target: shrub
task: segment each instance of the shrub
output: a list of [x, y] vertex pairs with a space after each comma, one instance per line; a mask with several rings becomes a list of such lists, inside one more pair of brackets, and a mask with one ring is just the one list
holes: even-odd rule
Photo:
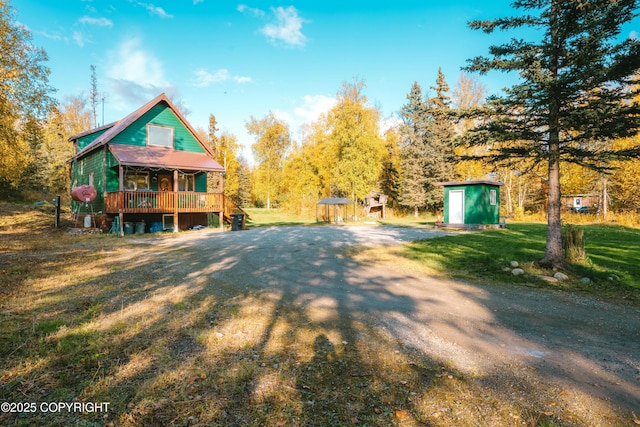
[[583, 229], [576, 226], [568, 224], [563, 226], [562, 231], [562, 242], [565, 259], [572, 263], [584, 263], [587, 259], [584, 241], [584, 233]]

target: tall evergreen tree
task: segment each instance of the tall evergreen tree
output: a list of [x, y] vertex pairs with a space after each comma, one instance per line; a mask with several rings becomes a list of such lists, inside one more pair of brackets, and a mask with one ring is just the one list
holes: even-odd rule
[[426, 165], [426, 140], [428, 136], [428, 123], [422, 89], [418, 83], [414, 82], [410, 92], [407, 96], [407, 103], [402, 107], [401, 114], [402, 119], [400, 148], [401, 154], [401, 167], [399, 203], [403, 206], [414, 208], [414, 216], [418, 218], [418, 208], [425, 206], [426, 196], [425, 187], [427, 180], [425, 175]]
[[429, 209], [436, 210], [442, 209], [443, 203], [442, 189], [434, 184], [438, 182], [450, 181], [455, 178], [455, 168], [453, 144], [454, 126], [450, 105], [449, 87], [441, 68], [439, 68], [435, 86], [429, 87], [435, 91], [435, 96], [426, 101], [426, 113], [428, 118], [429, 130], [427, 139], [425, 164], [426, 186], [425, 190], [426, 204]]
[[491, 57], [477, 57], [470, 60], [468, 70], [483, 73], [494, 70], [519, 72], [522, 81], [507, 90], [504, 95], [491, 97], [489, 104], [492, 120], [472, 132], [469, 139], [472, 143], [493, 144], [491, 159], [501, 160], [517, 157], [526, 157], [547, 165], [548, 175], [548, 221], [546, 251], [540, 264], [558, 267], [564, 266], [561, 236], [560, 169], [561, 160], [587, 165], [596, 168], [615, 156], [636, 156], [640, 154], [640, 146], [622, 150], [603, 149], [601, 142], [609, 138], [630, 136], [638, 132], [640, 125], [640, 108], [630, 101], [638, 91], [632, 76], [640, 67], [640, 41], [632, 37], [620, 41], [621, 26], [637, 16], [638, 0], [591, 0], [587, 1], [561, 0], [516, 0], [512, 6], [525, 12], [515, 17], [469, 22], [470, 28], [490, 33], [497, 29], [503, 30], [530, 28], [542, 35], [541, 40], [531, 41], [513, 39], [508, 43], [490, 48]]

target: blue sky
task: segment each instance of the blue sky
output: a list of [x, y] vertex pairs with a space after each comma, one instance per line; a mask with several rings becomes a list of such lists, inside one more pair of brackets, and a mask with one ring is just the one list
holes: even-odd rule
[[[418, 81], [425, 91], [435, 83], [438, 67], [442, 68], [452, 91], [468, 58], [487, 54], [489, 45], [506, 40], [510, 35], [489, 35], [467, 29], [466, 22], [475, 19], [488, 19], [513, 15], [509, 0], [403, 1], [314, 1], [140, 0], [62, 0], [56, 1], [14, 0], [10, 2], [17, 12], [17, 20], [32, 32], [34, 44], [45, 49], [49, 57], [50, 84], [57, 89], [57, 98], [90, 93], [90, 65], [96, 65], [99, 91], [105, 94], [104, 123], [120, 119], [164, 91], [188, 110], [187, 118], [195, 127], [207, 129], [209, 114], [215, 114], [221, 130], [235, 134], [241, 144], [248, 148], [254, 141], [243, 126], [251, 116], [262, 118], [270, 111], [289, 122], [294, 139], [299, 140], [299, 127], [330, 108], [343, 81], [351, 82], [356, 78], [366, 81], [365, 94], [386, 119], [392, 119], [404, 103], [413, 82]], [[515, 78], [496, 73], [479, 78], [492, 94], [513, 83]], [[640, 25], [636, 22], [624, 29], [623, 37], [640, 32]], [[100, 107], [98, 122], [102, 123], [102, 111]]]

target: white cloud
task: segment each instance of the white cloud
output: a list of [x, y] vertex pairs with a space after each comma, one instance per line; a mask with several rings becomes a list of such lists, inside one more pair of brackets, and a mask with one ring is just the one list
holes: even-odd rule
[[247, 76], [235, 76], [234, 75], [233, 80], [240, 84], [251, 83], [253, 82], [252, 78]]
[[144, 8], [152, 15], [155, 15], [160, 17], [161, 18], [173, 18], [173, 15], [169, 14], [161, 7], [156, 6], [153, 4], [141, 2], [136, 2], [135, 4]]
[[278, 109], [273, 110], [273, 114], [279, 119], [286, 122], [292, 132], [302, 135], [307, 128], [305, 125], [317, 121], [321, 115], [326, 113], [334, 107], [337, 101], [334, 97], [330, 97], [323, 95], [308, 95], [302, 97], [300, 105], [294, 108], [293, 112], [285, 111]]
[[330, 97], [323, 95], [308, 95], [303, 97], [303, 103], [304, 104], [294, 109], [294, 114], [305, 122], [309, 122], [316, 121], [320, 115], [327, 112], [336, 105], [336, 100], [334, 97]]
[[295, 124], [295, 121], [293, 117], [290, 113], [282, 111], [282, 110], [277, 109], [273, 111], [274, 116], [278, 119], [278, 120], [283, 121], [288, 124], [290, 128]]
[[72, 37], [72, 38], [79, 47], [83, 47], [88, 41], [85, 37], [83, 33], [79, 31], [74, 31]]
[[380, 121], [380, 131], [381, 135], [384, 135], [388, 130], [393, 129], [399, 128], [402, 124], [403, 122], [401, 118], [396, 115], [393, 115]]
[[196, 78], [194, 84], [197, 87], [206, 87], [212, 84], [232, 80], [239, 84], [250, 83], [253, 81], [250, 77], [240, 76], [231, 76], [230, 72], [226, 69], [220, 69], [214, 72], [209, 72], [202, 68], [195, 71]]
[[281, 7], [271, 8], [276, 18], [276, 23], [266, 25], [260, 30], [271, 42], [276, 44], [281, 42], [288, 46], [303, 46], [306, 42], [306, 38], [301, 31], [303, 23], [308, 22], [300, 17], [295, 7], [290, 6], [286, 8]]
[[632, 30], [629, 35], [629, 39], [633, 40], [637, 40], [639, 39], [639, 35], [637, 31], [633, 30]]
[[195, 71], [196, 79], [195, 86], [200, 87], [206, 87], [214, 83], [225, 81], [229, 79], [229, 71], [226, 69], [220, 69], [212, 73], [209, 72], [203, 69], [199, 69]]
[[261, 17], [265, 16], [265, 12], [262, 10], [256, 8], [252, 8], [246, 5], [242, 4], [241, 4], [235, 9], [238, 11], [242, 13], [247, 13], [255, 17]]
[[108, 19], [103, 17], [101, 18], [93, 18], [88, 16], [84, 16], [78, 20], [78, 22], [84, 24], [100, 26], [105, 27], [110, 27], [114, 26], [112, 21]]
[[112, 104], [119, 110], [129, 110], [133, 108], [137, 108], [163, 92], [170, 94], [177, 90], [165, 79], [162, 63], [150, 52], [144, 50], [140, 38], [131, 38], [121, 42], [117, 49], [108, 55], [108, 65], [106, 73], [112, 93]]

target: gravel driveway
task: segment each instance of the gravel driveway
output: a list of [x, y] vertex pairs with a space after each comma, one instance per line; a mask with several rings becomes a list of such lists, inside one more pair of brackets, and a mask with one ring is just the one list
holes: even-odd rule
[[344, 250], [355, 245], [396, 245], [407, 241], [432, 238], [447, 233], [424, 228], [341, 226], [295, 226], [252, 229], [239, 232], [194, 232], [164, 241], [164, 245], [196, 248], [198, 253], [210, 260], [208, 270], [213, 278], [233, 284], [270, 289], [289, 294], [291, 302], [307, 308], [311, 316], [346, 315], [377, 327], [408, 346], [450, 366], [517, 399], [537, 399], [550, 404], [549, 399], [561, 400], [585, 420], [598, 419], [597, 414], [613, 410], [640, 415], [640, 307], [614, 304], [590, 296], [536, 288], [480, 285], [428, 276], [391, 265], [375, 265], [356, 261], [344, 254]]

